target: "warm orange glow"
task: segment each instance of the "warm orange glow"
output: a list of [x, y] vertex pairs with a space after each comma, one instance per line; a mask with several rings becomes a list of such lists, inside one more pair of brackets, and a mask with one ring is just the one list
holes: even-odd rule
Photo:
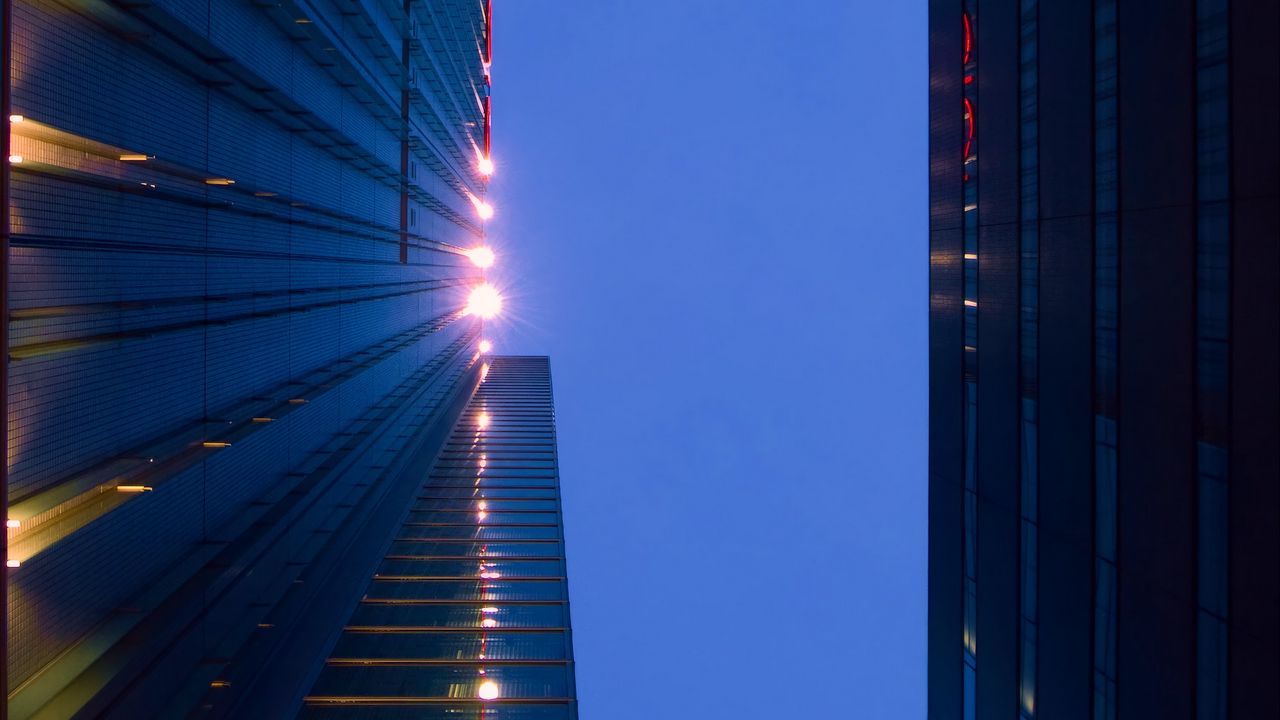
[[481, 174], [487, 177], [492, 175], [494, 173], [495, 167], [491, 158], [481, 156], [478, 161], [478, 169]]
[[490, 423], [490, 416], [486, 413], [481, 413], [478, 417], [476, 422], [478, 427], [482, 428], [486, 428]]
[[492, 351], [493, 345], [491, 341], [487, 340], [482, 340], [479, 344], [479, 350], [481, 354], [486, 354]]
[[975, 253], [964, 253], [964, 259], [969, 260], [977, 260], [979, 256]]
[[474, 288], [470, 293], [464, 313], [466, 315], [477, 315], [485, 319], [492, 318], [501, 312], [503, 301], [501, 293], [492, 285], [485, 283]]
[[467, 256], [475, 266], [482, 268], [488, 268], [494, 265], [497, 257], [491, 248], [484, 246], [479, 246], [466, 251]]
[[231, 443], [227, 442], [215, 441], [206, 441], [202, 443], [202, 447], [209, 448], [226, 448], [231, 446]]
[[252, 418], [252, 423], [266, 423], [273, 422], [275, 419], [268, 417], [256, 417]]
[[480, 699], [485, 700], [492, 700], [498, 698], [500, 693], [498, 684], [488, 679], [478, 687], [477, 694]]
[[119, 485], [115, 487], [118, 492], [127, 493], [137, 493], [150, 492], [154, 489], [150, 486], [140, 485]]
[[235, 180], [227, 178], [209, 178], [205, 180], [206, 185], [217, 186], [227, 186], [235, 184]]
[[149, 158], [146, 154], [130, 153], [127, 153], [119, 155], [119, 161], [147, 161]]

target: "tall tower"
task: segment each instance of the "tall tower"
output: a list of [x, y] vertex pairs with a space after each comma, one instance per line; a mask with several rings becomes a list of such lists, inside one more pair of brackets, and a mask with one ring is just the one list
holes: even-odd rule
[[1278, 22], [1276, 3], [1263, 0], [930, 0], [930, 241], [929, 718], [1180, 718], [1205, 720], [1280, 717], [1280, 422], [1280, 143], [1280, 62], [1273, 35]]
[[[8, 717], [282, 717], [301, 708], [311, 682], [325, 683], [351, 647], [343, 629], [401, 527], [417, 528], [423, 479], [455, 458], [449, 435], [477, 392], [486, 395], [484, 320], [499, 309], [501, 296], [486, 279], [485, 219], [489, 219], [491, 14], [490, 3], [435, 0], [155, 0], [2, 0], [6, 161], [0, 184], [6, 332], [5, 467], [7, 632], [3, 713]], [[484, 645], [499, 694], [491, 700], [468, 694], [474, 715], [488, 717], [527, 690], [503, 661], [520, 656], [523, 611], [515, 607]], [[557, 690], [536, 697], [573, 712], [566, 615], [550, 625], [564, 639]], [[451, 561], [436, 547], [419, 562], [433, 573], [460, 572], [469, 549]], [[505, 360], [486, 370], [493, 379], [521, 376], [525, 361]], [[463, 635], [413, 635], [440, 650]], [[549, 475], [535, 478], [555, 499], [553, 452]], [[517, 532], [494, 521], [492, 532]]]

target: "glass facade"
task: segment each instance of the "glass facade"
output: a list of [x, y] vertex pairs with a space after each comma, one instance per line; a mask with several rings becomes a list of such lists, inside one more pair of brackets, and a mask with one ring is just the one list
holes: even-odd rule
[[414, 708], [413, 717], [566, 720], [577, 718], [549, 363], [546, 358], [498, 357], [482, 368], [482, 381], [464, 410], [305, 702], [302, 718], [401, 718]]
[[929, 4], [929, 663], [929, 720], [966, 720], [979, 717], [1216, 720], [1280, 716], [1280, 637], [1276, 622], [1280, 537], [1276, 478], [1280, 476], [1280, 308], [1275, 220], [1280, 217], [1280, 85], [1275, 80], [1275, 28], [1280, 26], [1280, 6], [1273, 0], [1189, 0], [1179, 3], [932, 0]]
[[1036, 695], [1038, 606], [1038, 442], [1039, 228], [1038, 31], [1038, 0], [1020, 0], [1019, 158], [1020, 192], [1019, 228], [1020, 270], [1019, 275], [1020, 421], [1019, 425], [1020, 531], [1019, 715], [1022, 720], [1035, 718]]
[[[359, 533], [380, 524], [386, 498], [409, 487], [411, 462], [448, 427], [463, 389], [475, 376], [483, 318], [465, 311], [469, 291], [485, 278], [467, 253], [486, 238], [479, 207], [489, 190], [477, 153], [489, 147], [489, 6], [481, 0], [250, 2], [239, 0], [2, 0], [6, 156], [4, 277], [7, 366], [4, 498], [7, 510], [7, 717], [179, 717], [201, 704], [232, 717], [261, 670], [319, 662], [318, 655], [281, 657], [288, 636], [318, 632], [284, 628], [328, 609], [317, 587], [336, 588], [348, 548], [375, 558], [376, 544]], [[531, 591], [554, 598], [540, 567], [520, 566]], [[529, 517], [557, 548], [555, 519], [530, 512]], [[442, 583], [431, 588], [442, 597], [465, 597], [467, 588]], [[513, 597], [526, 587], [503, 579]]]
[[977, 712], [977, 693], [978, 531], [978, 284], [979, 280], [978, 203], [977, 25], [976, 0], [965, 0], [962, 18], [963, 32], [963, 147], [961, 151], [963, 208], [963, 376], [964, 398], [963, 416], [964, 438], [963, 461], [964, 487], [963, 517], [964, 581], [963, 600], [963, 669], [964, 677], [963, 712], [966, 720], [975, 719]]
[[1228, 369], [1229, 347], [1230, 224], [1228, 54], [1228, 0], [1196, 0], [1196, 284], [1196, 458], [1198, 485], [1198, 520], [1196, 688], [1198, 720], [1224, 720], [1227, 716], [1228, 614], [1228, 498], [1229, 416]]
[[1093, 720], [1112, 720], [1116, 717], [1118, 578], [1117, 566], [1118, 400], [1119, 233], [1118, 70], [1115, 0], [1096, 0], [1094, 6], [1094, 407], [1094, 505]]

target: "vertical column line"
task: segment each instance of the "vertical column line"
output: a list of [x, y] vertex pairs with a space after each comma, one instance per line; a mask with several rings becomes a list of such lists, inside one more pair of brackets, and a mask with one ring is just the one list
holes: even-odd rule
[[1196, 517], [1197, 548], [1196, 678], [1195, 692], [1197, 720], [1224, 720], [1228, 715], [1228, 517], [1230, 419], [1229, 365], [1230, 272], [1229, 73], [1229, 0], [1197, 0], [1195, 4], [1196, 190], [1195, 222], [1196, 236], [1195, 463], [1197, 468]]
[[1118, 483], [1117, 446], [1118, 395], [1119, 257], [1120, 252], [1119, 225], [1118, 71], [1116, 0], [1094, 0], [1094, 316], [1094, 448], [1093, 483], [1094, 505], [1093, 635], [1092, 714], [1094, 720], [1115, 720], [1117, 709], [1116, 627], [1118, 594], [1118, 544], [1117, 515]]
[[1031, 720], [1035, 717], [1038, 635], [1038, 404], [1039, 271], [1038, 54], [1038, 0], [1021, 0], [1019, 24], [1019, 179], [1020, 194], [1019, 253], [1019, 388], [1020, 530], [1019, 707], [1019, 720]]
[[[10, 143], [9, 118], [11, 113], [12, 39], [11, 27], [12, 13], [11, 0], [0, 0], [0, 105], [0, 117], [3, 117], [4, 130], [0, 135], [0, 229], [0, 314], [4, 319], [4, 329], [0, 336], [0, 413], [4, 421], [4, 430], [2, 434], [3, 464], [0, 468], [0, 501], [3, 505], [6, 521], [8, 502], [8, 410], [9, 314], [8, 299], [9, 295], [10, 203]], [[8, 568], [0, 576], [0, 597], [4, 599], [3, 617], [0, 621], [0, 638], [4, 643], [0, 673], [0, 720], [7, 719], [8, 675]], [[7, 526], [2, 554], [8, 559]]]

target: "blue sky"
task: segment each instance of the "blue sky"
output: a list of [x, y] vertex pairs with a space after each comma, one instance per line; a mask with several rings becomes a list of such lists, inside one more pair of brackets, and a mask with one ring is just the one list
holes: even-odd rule
[[555, 386], [579, 696], [585, 720], [680, 718], [924, 717], [925, 629], [927, 315], [926, 8], [923, 2], [609, 0], [497, 1], [495, 11], [493, 203], [499, 213], [489, 232], [502, 257], [493, 277], [507, 287], [508, 316], [493, 328], [499, 353], [551, 354]]

